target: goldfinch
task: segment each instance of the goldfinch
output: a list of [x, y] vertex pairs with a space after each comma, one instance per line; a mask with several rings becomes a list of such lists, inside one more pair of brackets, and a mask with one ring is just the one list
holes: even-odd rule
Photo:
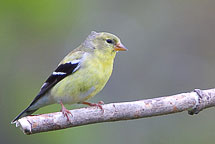
[[112, 34], [104, 32], [99, 33], [92, 31], [90, 35], [86, 39], [80, 46], [72, 51], [60, 62], [58, 66], [55, 70], [48, 78], [42, 86], [38, 94], [26, 109], [17, 116], [12, 122], [13, 123], [22, 117], [30, 115], [40, 108], [52, 104], [57, 103], [61, 104], [61, 111], [65, 117], [69, 120], [69, 115], [73, 115], [64, 106], [64, 104], [73, 104], [77, 103], [86, 104], [92, 106], [97, 106], [102, 109], [100, 104], [95, 104], [87, 102], [86, 101], [94, 96], [103, 89], [110, 77], [112, 72], [114, 60], [117, 51], [125, 51], [127, 50], [123, 45], [118, 37]]

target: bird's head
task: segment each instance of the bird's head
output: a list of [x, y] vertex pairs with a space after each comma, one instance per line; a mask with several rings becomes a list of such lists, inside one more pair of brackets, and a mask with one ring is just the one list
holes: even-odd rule
[[127, 48], [123, 45], [118, 37], [110, 33], [104, 32], [99, 32], [99, 33], [92, 31], [90, 35], [88, 37], [85, 42], [89, 43], [88, 44], [91, 48], [92, 49], [105, 52], [106, 53], [114, 53], [114, 54], [118, 51], [127, 51]]

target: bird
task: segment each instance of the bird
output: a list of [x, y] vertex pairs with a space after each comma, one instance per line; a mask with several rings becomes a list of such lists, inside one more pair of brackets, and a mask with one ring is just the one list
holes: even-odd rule
[[118, 51], [127, 51], [127, 48], [123, 45], [118, 37], [113, 34], [106, 32], [98, 32], [92, 31], [80, 46], [73, 50], [60, 62], [55, 70], [54, 70], [41, 87], [39, 92], [27, 108], [22, 111], [11, 123], [15, 123], [19, 119], [26, 116], [30, 115], [42, 107], [53, 104], [61, 104], [61, 111], [64, 116], [69, 120], [69, 115], [73, 116], [69, 110], [65, 108], [64, 104], [83, 104], [91, 106], [96, 106], [103, 110], [101, 105], [104, 102], [92, 103], [86, 101], [91, 98], [101, 91], [104, 87], [108, 81], [112, 73], [115, 56]]

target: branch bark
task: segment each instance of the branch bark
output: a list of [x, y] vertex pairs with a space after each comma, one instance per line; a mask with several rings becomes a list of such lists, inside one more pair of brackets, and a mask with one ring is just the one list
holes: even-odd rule
[[184, 93], [171, 96], [162, 97], [151, 99], [142, 100], [129, 102], [116, 103], [112, 103], [103, 105], [104, 113], [100, 109], [96, 107], [90, 107], [71, 110], [69, 111], [74, 115], [70, 117], [70, 121], [67, 121], [67, 118], [60, 112], [23, 117], [16, 122], [16, 126], [19, 126], [24, 133], [28, 135], [37, 133], [50, 131], [72, 127], [96, 123], [117, 121], [124, 120], [129, 120], [149, 117], [163, 115], [180, 112], [187, 110], [189, 114], [196, 114], [203, 109], [215, 106], [215, 89], [203, 90], [197, 89], [192, 92]]

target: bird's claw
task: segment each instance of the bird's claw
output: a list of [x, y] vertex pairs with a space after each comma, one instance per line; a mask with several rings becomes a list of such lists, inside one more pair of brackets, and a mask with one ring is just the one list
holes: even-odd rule
[[95, 106], [101, 109], [103, 114], [104, 112], [104, 110], [102, 106], [104, 103], [103, 101], [99, 101], [98, 103], [94, 103], [84, 102], [81, 103], [89, 106]]
[[73, 116], [71, 112], [67, 109], [65, 107], [62, 103], [63, 102], [60, 103], [62, 108], [61, 107], [61, 111], [65, 118], [66, 116], [68, 122], [69, 120], [70, 122], [69, 115]]

